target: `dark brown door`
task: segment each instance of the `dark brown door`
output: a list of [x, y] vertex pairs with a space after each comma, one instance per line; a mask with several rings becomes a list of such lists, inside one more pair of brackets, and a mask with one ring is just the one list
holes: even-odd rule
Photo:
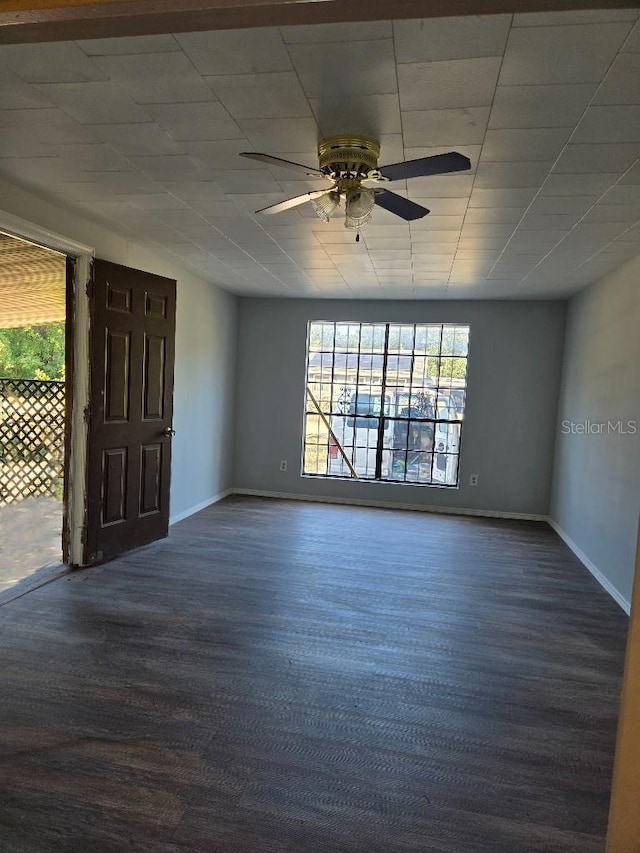
[[95, 260], [91, 293], [90, 357], [90, 399], [88, 453], [88, 489], [85, 564], [95, 563], [168, 535], [176, 289], [175, 281], [101, 260]]

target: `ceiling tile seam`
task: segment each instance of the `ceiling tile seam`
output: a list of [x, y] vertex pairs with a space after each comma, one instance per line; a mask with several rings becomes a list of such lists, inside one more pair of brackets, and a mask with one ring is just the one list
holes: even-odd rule
[[630, 231], [640, 225], [640, 219], [638, 219], [619, 234], [613, 238], [602, 247], [586, 259], [579, 264], [573, 269], [558, 280], [558, 284], [561, 284], [572, 277], [579, 270], [584, 266], [592, 261], [605, 251], [610, 246], [614, 244]]
[[477, 178], [478, 171], [477, 167], [482, 158], [482, 153], [489, 129], [491, 114], [494, 105], [501, 73], [505, 59], [509, 39], [513, 28], [514, 16], [513, 13], [510, 17], [509, 26], [505, 40], [505, 44], [501, 60], [496, 79], [496, 83], [493, 93], [492, 101], [490, 105], [483, 137], [480, 147], [480, 151], [473, 177], [471, 188], [463, 216], [459, 234], [455, 246], [455, 250], [444, 290], [445, 296], [447, 293], [460, 244], [468, 212], [471, 198]]
[[[514, 29], [521, 29], [534, 30], [555, 28], [576, 27], [598, 27], [604, 24], [626, 23], [631, 22], [633, 23], [633, 19], [621, 19], [617, 21], [583, 21], [579, 23], [569, 21], [565, 23], [559, 22], [551, 24], [518, 24], [517, 21], [514, 25]], [[635, 22], [640, 15], [640, 11], [633, 7], [622, 6], [621, 8], [633, 10], [637, 12]]]
[[[383, 42], [390, 41], [393, 36], [375, 37], [350, 38], [347, 42], [339, 41], [324, 40], [320, 41], [287, 42], [282, 30], [289, 26], [305, 26], [309, 27], [318, 26], [323, 26], [323, 24], [312, 25], [306, 24], [301, 25], [285, 25], [277, 27], [281, 38], [286, 48], [290, 46], [294, 47], [311, 45], [316, 46], [332, 45], [343, 44], [347, 45], [352, 42], [360, 43], [361, 42]], [[387, 21], [380, 21], [380, 23], [386, 23], [393, 24], [393, 20]], [[359, 22], [345, 22], [348, 23], [361, 23]]]
[[[289, 261], [291, 263], [299, 269], [302, 274], [312, 283], [310, 277], [300, 265], [281, 247], [279, 243], [266, 229], [260, 220], [256, 219], [255, 215], [249, 215], [249, 217], [269, 238], [273, 242]], [[337, 267], [335, 268], [343, 280], [344, 285], [351, 291], [351, 289]]]
[[[555, 167], [566, 151], [580, 124], [584, 118], [588, 109], [593, 103], [618, 57], [622, 52], [634, 29], [635, 25], [630, 28], [627, 35], [613, 57], [600, 81], [596, 87], [575, 125], [572, 131], [550, 169], [547, 175], [524, 212], [487, 275], [490, 276], [506, 251], [523, 221], [534, 203], [540, 196]], [[554, 246], [547, 255], [538, 262], [529, 273], [520, 280], [519, 284], [523, 283], [526, 279], [565, 238], [571, 233], [578, 223], [575, 224]], [[592, 209], [590, 208], [585, 215]], [[491, 117], [489, 114], [489, 123]], [[599, 199], [593, 206], [598, 203]]]
[[[576, 223], [534, 266], [521, 280], [518, 284], [523, 284], [527, 279], [535, 270], [539, 266], [544, 263], [555, 250], [573, 231], [577, 227], [581, 224], [584, 219], [602, 200], [614, 187], [618, 186], [628, 173], [632, 171], [640, 162], [640, 158], [637, 158], [621, 176], [596, 200]], [[637, 222], [630, 226], [608, 242], [592, 256], [579, 264], [572, 270], [560, 278], [558, 283], [562, 282], [575, 272], [578, 269], [618, 239], [637, 224]]]
[[[394, 65], [394, 73], [398, 97], [400, 124], [400, 132], [402, 143], [402, 156], [406, 161], [405, 144], [405, 135], [403, 111], [400, 104], [400, 88], [398, 74], [398, 65], [396, 35], [396, 21], [391, 20], [391, 25]], [[407, 221], [407, 227], [409, 236], [411, 272], [410, 281], [411, 292], [416, 295], [416, 272], [412, 248], [413, 246], [410, 225]], [[380, 289], [383, 289], [376, 267], [369, 254], [369, 258]]]
[[[162, 50], [146, 51], [142, 53], [139, 51], [113, 53], [95, 54], [88, 54], [84, 49], [78, 40], [71, 42], [80, 49], [86, 57], [90, 60], [98, 58], [103, 59], [138, 56], [158, 56], [170, 54], [175, 54], [182, 50], [175, 39], [172, 33], [168, 33], [164, 35], [170, 36], [178, 46], [178, 50]], [[114, 40], [118, 40], [121, 37], [113, 37]], [[110, 37], [108, 40], [112, 40]]]

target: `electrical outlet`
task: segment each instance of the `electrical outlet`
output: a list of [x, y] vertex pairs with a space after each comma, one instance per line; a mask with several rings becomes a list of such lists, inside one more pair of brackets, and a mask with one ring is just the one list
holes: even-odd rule
[[479, 479], [478, 474], [471, 474], [469, 480], [469, 484], [474, 487], [478, 486], [478, 481]]
[[280, 465], [280, 471], [282, 472], [286, 472], [287, 470], [287, 460], [281, 460]]

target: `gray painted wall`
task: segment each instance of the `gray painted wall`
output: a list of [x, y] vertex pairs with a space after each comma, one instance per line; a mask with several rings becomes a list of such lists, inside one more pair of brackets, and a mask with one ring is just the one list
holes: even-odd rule
[[177, 279], [177, 305], [174, 404], [174, 425], [176, 432], [172, 447], [171, 518], [188, 515], [190, 511], [231, 486], [235, 373], [237, 298], [183, 269], [179, 262], [157, 254], [145, 246], [85, 219], [34, 194], [0, 179], [0, 208], [14, 215], [92, 247], [98, 257], [128, 266]]
[[[636, 258], [611, 275], [572, 298], [569, 304], [564, 363], [558, 420], [557, 441], [553, 483], [552, 518], [627, 602], [631, 597], [637, 529], [640, 506], [640, 259]], [[638, 431], [635, 435], [614, 433], [562, 434], [562, 422], [605, 424], [609, 421], [638, 421]]]
[[[469, 301], [340, 301], [254, 298], [240, 300], [236, 405], [235, 488], [301, 495], [502, 512], [546, 515], [549, 509], [553, 453], [566, 307], [564, 302], [528, 301], [473, 302]], [[312, 319], [413, 322], [459, 322], [471, 325], [467, 406], [462, 443], [460, 489], [303, 478], [300, 474], [307, 322]], [[479, 474], [479, 487], [468, 486], [471, 473]], [[278, 463], [288, 460], [288, 472], [280, 473]]]

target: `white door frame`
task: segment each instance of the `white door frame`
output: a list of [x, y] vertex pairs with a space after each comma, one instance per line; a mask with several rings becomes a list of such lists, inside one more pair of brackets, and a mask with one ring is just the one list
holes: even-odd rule
[[71, 397], [70, 447], [66, 450], [69, 454], [67, 502], [67, 528], [64, 532], [68, 543], [68, 563], [77, 567], [83, 563], [84, 549], [83, 539], [86, 508], [86, 460], [88, 425], [86, 415], [89, 409], [89, 301], [87, 290], [94, 250], [90, 247], [0, 209], [0, 231], [25, 239], [60, 252], [77, 260], [72, 291], [73, 329], [73, 344], [71, 356], [73, 365]]

